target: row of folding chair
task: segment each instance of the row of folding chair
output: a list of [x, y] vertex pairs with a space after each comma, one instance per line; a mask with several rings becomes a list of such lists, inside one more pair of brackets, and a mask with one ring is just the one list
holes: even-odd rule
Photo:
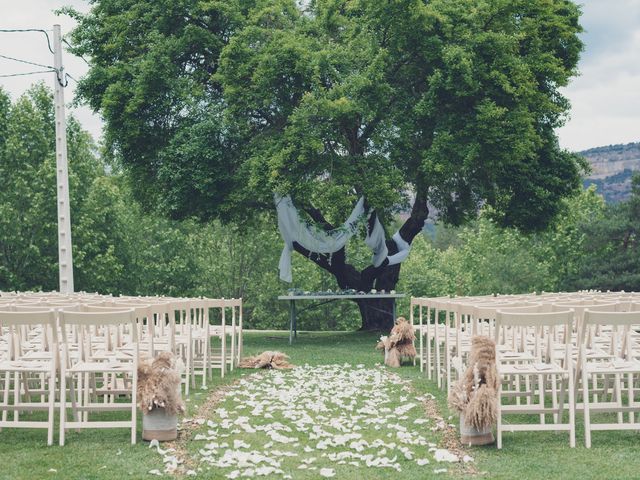
[[[502, 432], [524, 430], [569, 430], [571, 447], [575, 445], [575, 411], [583, 411], [585, 420], [585, 444], [591, 446], [591, 432], [595, 430], [640, 429], [634, 417], [640, 406], [635, 400], [640, 382], [638, 364], [640, 345], [640, 297], [636, 293], [589, 293], [519, 296], [412, 299], [411, 316], [420, 339], [420, 365], [430, 379], [435, 377], [439, 386], [448, 388], [465, 368], [471, 337], [477, 333], [495, 337], [501, 378], [500, 402], [501, 406], [498, 430], [498, 446], [502, 447]], [[502, 424], [503, 415], [528, 414], [539, 417], [536, 423]], [[614, 414], [615, 422], [591, 421], [594, 412]], [[551, 417], [552, 423], [545, 423]]]
[[[60, 322], [54, 329], [39, 321], [30, 322], [25, 320], [17, 327], [8, 317], [0, 315], [0, 374], [4, 374], [2, 388], [3, 422], [7, 420], [7, 412], [12, 411], [15, 420], [4, 426], [23, 426], [26, 422], [19, 421], [20, 399], [24, 396], [41, 395], [41, 401], [51, 396], [44, 391], [44, 382], [52, 379], [51, 373], [14, 370], [12, 368], [32, 368], [31, 361], [42, 362], [48, 369], [54, 361], [58, 375], [58, 398], [66, 393], [66, 389], [59, 385], [69, 377], [60, 375], [61, 368], [71, 368], [86, 357], [102, 363], [115, 359], [129, 361], [140, 354], [154, 356], [160, 351], [171, 351], [184, 363], [183, 386], [186, 394], [195, 386], [196, 377], [200, 376], [204, 387], [216, 368], [223, 377], [226, 369], [232, 369], [239, 363], [242, 353], [242, 299], [171, 299], [163, 297], [114, 297], [94, 295], [1, 295], [0, 310], [7, 314], [29, 313], [41, 321], [37, 313], [54, 311], [58, 315], [75, 313], [105, 315], [125, 310], [132, 312], [134, 323], [111, 328], [74, 326], [64, 330]], [[65, 422], [80, 429], [92, 410], [85, 404], [101, 400], [100, 409], [123, 410], [123, 399], [131, 397], [134, 381], [127, 375], [119, 375], [115, 372], [87, 372], [68, 385], [78, 396], [71, 395], [74, 405], [74, 422]], [[64, 442], [64, 428], [60, 438]]]
[[[242, 299], [176, 299], [164, 297], [116, 297], [93, 295], [9, 295], [3, 294], [0, 298], [0, 304], [4, 303], [61, 307], [74, 305], [80, 302], [97, 309], [127, 307], [134, 308], [138, 322], [139, 337], [145, 353], [153, 357], [158, 351], [171, 351], [184, 361], [183, 386], [187, 394], [196, 384], [196, 377], [200, 375], [203, 388], [215, 369], [220, 371], [222, 378], [227, 369], [233, 370], [239, 363], [242, 353], [242, 314]], [[210, 320], [210, 312], [216, 317]], [[0, 341], [0, 353], [3, 345]]]
[[[97, 312], [80, 311], [79, 307], [62, 308], [12, 307], [3, 306], [0, 310], [0, 320], [8, 346], [7, 356], [0, 360], [0, 374], [1, 410], [0, 428], [46, 428], [48, 445], [53, 444], [55, 411], [59, 410], [59, 443], [64, 446], [66, 429], [101, 428], [130, 428], [132, 444], [136, 441], [137, 408], [136, 398], [139, 349], [134, 309], [126, 309]], [[106, 420], [102, 414], [96, 419], [89, 413], [120, 411], [130, 412], [128, 420]], [[127, 334], [128, 353], [119, 349], [118, 338], [123, 330]], [[32, 340], [39, 335], [44, 338], [45, 350], [34, 349]], [[34, 420], [31, 412], [46, 411], [46, 420]], [[67, 416], [67, 409], [72, 411], [71, 420]]]

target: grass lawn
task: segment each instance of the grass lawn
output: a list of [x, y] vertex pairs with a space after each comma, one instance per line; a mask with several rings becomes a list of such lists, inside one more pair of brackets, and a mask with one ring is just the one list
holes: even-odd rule
[[[498, 452], [494, 447], [471, 448], [467, 451], [475, 460], [475, 468], [484, 478], [525, 479], [554, 478], [607, 479], [640, 478], [640, 435], [636, 432], [596, 432], [593, 436], [593, 449], [584, 449], [581, 416], [578, 412], [577, 449], [568, 448], [568, 434], [522, 432], [504, 435], [504, 449]], [[68, 431], [66, 447], [46, 447], [46, 430], [4, 429], [0, 434], [0, 479], [98, 479], [155, 478], [147, 472], [156, 469], [163, 470], [162, 457], [148, 448], [146, 441], [130, 446], [128, 430], [88, 430], [77, 433]], [[375, 364], [381, 361], [381, 353], [372, 350], [378, 335], [367, 333], [301, 333], [293, 346], [288, 346], [288, 333], [249, 333], [245, 337], [245, 354], [252, 354], [267, 350], [285, 350], [295, 365], [360, 364], [367, 370], [376, 369]], [[446, 474], [433, 475], [433, 470], [441, 466], [447, 468], [449, 464], [417, 466], [415, 462], [403, 461], [401, 474], [390, 468], [357, 468], [346, 465], [336, 466], [337, 478], [409, 478], [414, 479], [463, 476], [463, 469], [449, 468]], [[412, 384], [413, 396], [434, 393], [444, 419], [449, 416], [444, 393], [422, 375], [417, 367], [406, 366], [393, 371]], [[235, 370], [222, 381], [217, 376], [208, 391], [195, 389], [188, 400], [188, 417], [195, 417], [211, 391], [224, 384], [229, 384], [252, 372]], [[240, 440], [255, 444], [269, 440], [263, 436], [243, 432], [231, 437], [228, 441]], [[209, 471], [204, 468], [197, 478], [222, 478], [231, 470], [212, 467]], [[290, 470], [293, 478], [321, 478], [317, 471]], [[415, 426], [423, 429], [428, 442], [439, 443], [438, 434], [430, 431], [429, 424]], [[411, 423], [422, 415], [420, 408], [415, 408], [407, 414], [407, 422]], [[205, 442], [192, 441], [185, 448], [194, 455]], [[389, 388], [389, 395], [399, 398], [407, 393], [400, 388]], [[233, 405], [233, 398], [227, 397], [218, 406]], [[364, 428], [363, 436], [370, 439], [374, 433]], [[283, 459], [283, 465], [293, 468], [291, 459]], [[215, 422], [222, 420], [217, 412], [210, 419]], [[279, 450], [292, 450], [291, 445], [284, 445]], [[206, 434], [206, 425], [197, 430]], [[298, 448], [302, 449], [308, 443], [302, 443]], [[288, 419], [279, 419], [284, 425]]]

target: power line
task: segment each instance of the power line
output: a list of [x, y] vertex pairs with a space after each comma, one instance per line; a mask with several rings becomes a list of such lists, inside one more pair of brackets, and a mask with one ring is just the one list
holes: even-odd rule
[[[81, 59], [88, 65], [90, 66], [90, 64], [82, 55], [76, 54], [74, 55], [78, 56]], [[62, 40], [68, 47], [73, 48], [73, 47], [67, 40], [63, 38]]]
[[42, 29], [0, 29], [0, 32], [5, 33], [27, 32], [39, 32], [43, 33], [46, 37], [48, 48], [51, 53], [54, 54], [54, 52], [51, 46], [50, 38], [48, 32]]
[[[8, 56], [0, 54], [0, 58], [40, 67], [46, 68], [51, 70], [13, 74], [0, 75], [1, 78], [20, 76], [42, 73], [55, 72], [59, 84], [65, 88], [68, 84], [70, 78], [77, 83], [79, 82], [72, 76], [65, 72], [64, 75], [54, 67]], [[49, 51], [55, 55], [55, 53], [51, 46], [50, 38], [48, 32], [42, 29], [0, 29], [0, 33], [34, 32], [40, 32], [44, 34], [46, 38]], [[72, 45], [65, 39], [61, 39], [67, 46], [72, 47]], [[78, 56], [88, 65], [90, 65], [88, 61], [81, 55]]]
[[0, 58], [2, 58], [22, 63], [45, 68], [54, 69], [54, 67], [53, 66], [41, 64], [29, 61], [16, 58], [0, 54]]
[[24, 76], [37, 74], [41, 74], [55, 72], [55, 68], [51, 70], [36, 71], [23, 73], [9, 74], [4, 74], [0, 75], [0, 78], [15, 77], [20, 76]]
[[[45, 72], [57, 72], [56, 73], [57, 80], [61, 86], [66, 87], [68, 84], [68, 78], [70, 78], [69, 74], [62, 75], [55, 67], [48, 65], [41, 64], [16, 58], [0, 54], [0, 58], [2, 58], [22, 63], [41, 67], [51, 69]], [[7, 77], [20, 76], [20, 74], [11, 74], [9, 75], [4, 75], [0, 76], [1, 77]], [[41, 71], [39, 71], [35, 73], [45, 73]], [[26, 73], [22, 75], [28, 75], [32, 73]]]

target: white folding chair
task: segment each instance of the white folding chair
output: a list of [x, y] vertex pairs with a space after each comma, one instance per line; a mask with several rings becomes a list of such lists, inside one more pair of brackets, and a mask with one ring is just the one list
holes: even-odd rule
[[[55, 318], [55, 313], [53, 309], [25, 311], [15, 311], [0, 310], [0, 324], [5, 332], [7, 344], [6, 354], [0, 358], [0, 389], [1, 395], [0, 409], [1, 413], [0, 430], [5, 427], [20, 428], [46, 428], [48, 432], [47, 440], [48, 446], [53, 444], [54, 421], [56, 390], [56, 367], [58, 359], [58, 337]], [[43, 343], [36, 339], [35, 345], [47, 346], [50, 351], [38, 357], [29, 358], [27, 354], [33, 352], [32, 348], [34, 339], [38, 334], [42, 336]], [[21, 412], [42, 411], [48, 412], [46, 421], [25, 420]], [[13, 412], [13, 419], [8, 419], [8, 412]]]
[[[573, 310], [541, 313], [504, 312], [499, 309], [496, 313], [496, 327], [495, 332], [496, 344], [501, 334], [511, 338], [516, 352], [512, 355], [502, 349], [497, 350], [498, 371], [500, 377], [498, 397], [497, 447], [502, 449], [502, 437], [504, 431], [569, 431], [570, 447], [575, 447], [575, 414], [573, 364], [571, 354], [571, 334], [573, 315]], [[503, 416], [513, 414], [536, 415], [539, 419], [539, 423], [504, 423]], [[563, 338], [564, 352], [558, 358], [556, 344], [559, 335]], [[568, 422], [563, 422], [565, 396], [568, 392]], [[553, 423], [548, 425], [545, 421], [545, 414], [553, 414]], [[519, 357], [520, 352], [532, 356], [528, 358]], [[551, 407], [547, 406], [547, 396], [551, 396]], [[517, 402], [518, 398], [525, 398], [527, 403]], [[558, 334], [557, 329], [564, 329], [563, 335]]]
[[[131, 444], [136, 443], [137, 404], [136, 406], [138, 360], [139, 356], [138, 333], [133, 308], [119, 311], [83, 312], [60, 310], [59, 321], [62, 334], [62, 345], [60, 403], [60, 445], [64, 445], [66, 429], [99, 428], [129, 428], [131, 432]], [[66, 385], [68, 381], [74, 385], [78, 395], [76, 409], [82, 413], [72, 421], [67, 420]], [[106, 411], [122, 411], [131, 413], [129, 420], [90, 420], [89, 414]], [[68, 340], [71, 336], [66, 330], [76, 329], [78, 337], [78, 357], [73, 364], [69, 358]], [[130, 351], [118, 351], [118, 337], [124, 329], [130, 336]], [[114, 377], [122, 379], [119, 385], [129, 386], [125, 399], [122, 391], [117, 391], [112, 384]], [[119, 395], [117, 401], [99, 402], [98, 395], [105, 392], [111, 395]]]
[[[638, 357], [638, 347], [633, 340], [634, 332], [640, 325], [640, 312], [632, 305], [629, 311], [623, 312], [601, 311], [596, 307], [585, 309], [582, 327], [580, 351], [585, 437], [585, 446], [591, 448], [591, 431], [614, 430], [640, 430], [640, 422], [636, 421], [635, 413], [640, 412], [640, 402], [636, 401], [634, 387], [640, 379], [640, 361]], [[610, 355], [606, 357], [600, 356], [595, 360], [588, 355], [587, 349], [590, 337], [589, 331], [600, 329], [602, 340], [599, 345]], [[616, 421], [612, 422], [605, 416], [604, 421], [594, 422], [593, 413], [616, 413]], [[627, 420], [623, 419], [627, 413]]]

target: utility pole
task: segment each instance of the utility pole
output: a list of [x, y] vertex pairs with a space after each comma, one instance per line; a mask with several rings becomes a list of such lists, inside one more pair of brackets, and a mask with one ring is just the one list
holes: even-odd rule
[[71, 229], [68, 171], [66, 122], [64, 96], [65, 78], [62, 60], [62, 39], [60, 25], [53, 25], [55, 84], [54, 97], [55, 119], [56, 153], [57, 201], [58, 225], [59, 267], [59, 289], [61, 293], [74, 293], [74, 287]]

